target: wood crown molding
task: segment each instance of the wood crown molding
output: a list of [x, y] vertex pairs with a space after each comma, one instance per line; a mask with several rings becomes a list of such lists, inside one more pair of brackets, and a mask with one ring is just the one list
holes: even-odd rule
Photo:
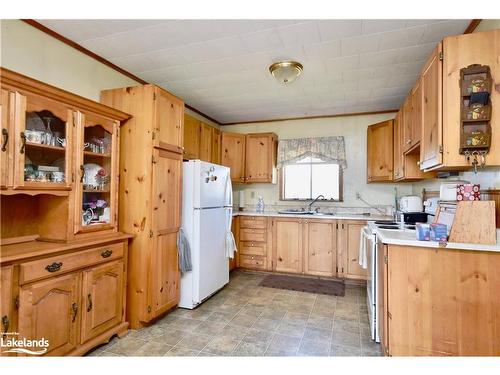
[[264, 120], [247, 121], [228, 123], [223, 123], [220, 125], [225, 126], [245, 124], [263, 123], [270, 122], [279, 122], [295, 120], [314, 119], [326, 118], [345, 117], [358, 116], [371, 115], [393, 113], [397, 113], [400, 109], [393, 109], [389, 110], [376, 111], [362, 112], [358, 112], [327, 115], [309, 116], [284, 118]]
[[[90, 57], [132, 79], [141, 84], [149, 84], [149, 83], [120, 67], [71, 40], [32, 19], [22, 19], [22, 21], [64, 43], [74, 48]], [[202, 116], [220, 126], [270, 122], [277, 122], [293, 120], [313, 119], [324, 118], [344, 117], [367, 115], [390, 113], [399, 111], [397, 109], [391, 110], [376, 111], [326, 115], [295, 117], [276, 119], [266, 119], [254, 121], [244, 121], [238, 122], [222, 123], [212, 117], [207, 115], [201, 111], [185, 103], [185, 107], [194, 112]], [[473, 28], [475, 29], [481, 20], [473, 20], [466, 31], [469, 29], [474, 21], [478, 21]]]
[[468, 26], [465, 30], [463, 34], [468, 34], [474, 32], [475, 30], [478, 26], [481, 23], [482, 19], [472, 19]]
[[128, 120], [131, 115], [100, 103], [83, 97], [48, 84], [26, 76], [2, 67], [0, 67], [0, 79], [2, 87], [26, 91], [35, 94], [40, 95], [65, 104], [81, 110], [87, 110], [95, 113], [101, 115], [122, 121]]

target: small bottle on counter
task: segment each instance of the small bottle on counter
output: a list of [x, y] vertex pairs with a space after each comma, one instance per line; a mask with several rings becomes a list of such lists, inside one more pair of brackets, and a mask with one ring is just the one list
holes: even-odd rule
[[259, 196], [256, 208], [257, 213], [262, 213], [264, 212], [265, 204], [262, 196]]

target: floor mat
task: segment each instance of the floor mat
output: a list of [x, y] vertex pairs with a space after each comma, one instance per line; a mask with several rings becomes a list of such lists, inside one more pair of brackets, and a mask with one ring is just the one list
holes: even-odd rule
[[259, 285], [265, 287], [305, 292], [328, 295], [339, 296], [345, 296], [345, 286], [344, 282], [340, 281], [312, 278], [281, 275], [269, 275], [263, 279]]

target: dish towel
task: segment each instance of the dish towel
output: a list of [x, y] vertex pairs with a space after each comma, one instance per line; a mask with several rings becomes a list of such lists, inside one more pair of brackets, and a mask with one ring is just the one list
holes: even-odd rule
[[229, 173], [227, 175], [225, 189], [225, 195], [226, 225], [225, 248], [225, 253], [226, 257], [232, 259], [234, 258], [234, 254], [237, 250], [235, 239], [231, 229], [233, 208], [232, 207], [233, 202], [232, 195], [233, 196], [231, 179]]
[[182, 228], [178, 231], [177, 243], [179, 258], [179, 268], [182, 274], [183, 274], [192, 270], [191, 255], [190, 247], [189, 242]]
[[366, 230], [369, 228], [365, 227], [364, 226], [361, 230], [360, 242], [359, 247], [359, 257], [358, 255], [359, 260], [359, 264], [363, 269], [367, 269], [367, 255], [366, 250], [367, 252], [365, 238], [366, 234], [367, 236]]

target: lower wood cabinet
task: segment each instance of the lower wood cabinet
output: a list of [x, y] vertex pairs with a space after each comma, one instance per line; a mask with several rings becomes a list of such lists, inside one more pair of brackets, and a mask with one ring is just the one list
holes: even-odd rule
[[387, 349], [386, 354], [394, 356], [500, 356], [500, 308], [499, 304], [500, 280], [498, 273], [500, 266], [500, 252], [469, 251], [465, 250], [388, 245], [386, 258], [384, 284], [381, 285], [384, 310], [379, 315], [384, 321], [381, 341]]
[[344, 220], [333, 220], [312, 218], [275, 217], [249, 216], [239, 216], [240, 223], [238, 250], [239, 267], [244, 268], [327, 277], [341, 277], [351, 279], [366, 280], [366, 270], [359, 265], [358, 260], [361, 228], [366, 225], [366, 221]]
[[155, 317], [172, 308], [177, 305], [180, 297], [180, 272], [178, 266], [177, 231], [169, 233], [163, 234], [157, 236], [155, 245], [153, 247], [153, 253], [151, 259], [152, 264], [150, 270], [151, 285], [150, 288], [151, 293], [150, 298], [149, 308], [151, 315]]
[[336, 274], [337, 261], [336, 250], [337, 233], [334, 221], [329, 221], [321, 220], [309, 220], [304, 226], [304, 274], [323, 276], [332, 276]]
[[[97, 345], [107, 342], [115, 334], [125, 334], [129, 323], [125, 321], [125, 302], [127, 251], [127, 239], [131, 236], [121, 235], [120, 241], [112, 243], [96, 243], [94, 248], [74, 248], [68, 251], [67, 244], [35, 243], [31, 245], [32, 250], [40, 247], [53, 255], [40, 258], [40, 254], [35, 260], [21, 258], [12, 264], [1, 267], [1, 282], [0, 286], [1, 302], [2, 333], [19, 332], [19, 339], [39, 340], [45, 338], [48, 342], [47, 352], [43, 355], [58, 356], [84, 354]], [[84, 259], [79, 263], [72, 262], [75, 258]], [[97, 258], [89, 256], [93, 252], [100, 256]], [[16, 355], [8, 352], [0, 355]], [[8, 251], [11, 255], [13, 249], [9, 247]], [[37, 254], [35, 249], [30, 255]], [[17, 248], [24, 244], [16, 244]]]
[[344, 220], [338, 222], [338, 249], [339, 267], [338, 271], [339, 275], [349, 279], [357, 279], [366, 280], [367, 274], [367, 270], [362, 268], [359, 264], [359, 251], [361, 230], [367, 223], [363, 221], [354, 221]]
[[33, 339], [48, 339], [49, 346], [46, 355], [58, 356], [67, 354], [76, 349], [80, 342], [80, 323], [82, 311], [81, 280], [81, 273], [77, 272], [45, 280], [21, 287], [20, 291], [19, 318], [19, 330], [20, 338]]
[[123, 261], [117, 261], [102, 265], [83, 272], [82, 307], [82, 317], [81, 344], [113, 327], [117, 325], [122, 321], [125, 289], [123, 280], [124, 274], [124, 266]]
[[303, 273], [303, 234], [302, 221], [294, 218], [273, 218], [273, 242], [276, 261], [274, 270], [280, 272], [299, 273]]

